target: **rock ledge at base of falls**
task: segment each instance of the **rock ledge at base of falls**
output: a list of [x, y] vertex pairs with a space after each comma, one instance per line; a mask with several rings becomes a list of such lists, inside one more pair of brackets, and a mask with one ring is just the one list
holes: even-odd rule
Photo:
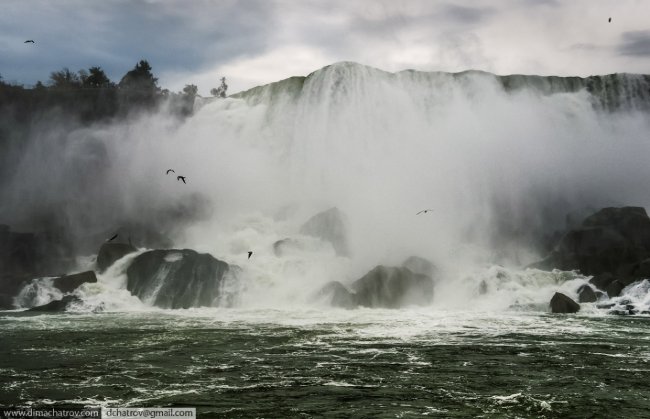
[[81, 299], [76, 296], [70, 295], [64, 297], [60, 300], [55, 300], [43, 305], [30, 308], [26, 311], [33, 312], [62, 312], [67, 311], [69, 307], [73, 305], [82, 303]]
[[618, 296], [624, 287], [648, 276], [650, 272], [650, 219], [643, 207], [609, 207], [600, 210], [584, 219], [581, 225], [568, 231], [559, 241], [552, 252], [542, 261], [530, 265], [530, 267], [546, 270], [558, 269], [563, 270], [577, 270], [586, 275], [592, 275], [591, 283], [611, 297]]
[[176, 309], [181, 308], [227, 306], [232, 305], [232, 295], [228, 293], [226, 289], [228, 284], [236, 285], [237, 281], [236, 274], [238, 268], [219, 260], [208, 254], [200, 254], [193, 250], [186, 249], [180, 250], [172, 249], [168, 250], [153, 250], [140, 254], [135, 258], [127, 269], [127, 289], [143, 301], [158, 307]]
[[556, 292], [550, 301], [551, 313], [577, 313], [580, 309], [580, 305], [574, 301], [569, 297], [561, 293]]
[[53, 285], [57, 288], [64, 293], [68, 293], [73, 291], [83, 284], [88, 283], [96, 283], [97, 279], [94, 271], [86, 271], [75, 274], [66, 275], [53, 279]]
[[361, 306], [371, 308], [388, 308], [392, 309], [415, 305], [421, 306], [430, 304], [433, 298], [433, 290], [434, 282], [431, 277], [416, 273], [404, 267], [392, 267], [378, 266], [352, 284], [350, 290], [339, 282], [335, 281], [329, 283], [319, 291], [319, 295], [329, 297], [329, 302], [332, 306], [349, 309]]

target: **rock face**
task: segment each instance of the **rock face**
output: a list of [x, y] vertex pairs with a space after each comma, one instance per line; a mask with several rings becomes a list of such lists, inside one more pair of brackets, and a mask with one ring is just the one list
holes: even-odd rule
[[185, 308], [207, 306], [229, 305], [228, 295], [223, 290], [228, 280], [235, 281], [234, 274], [236, 269], [208, 254], [200, 254], [192, 250], [155, 250], [143, 253], [135, 258], [127, 270], [127, 289], [134, 295], [145, 301], [162, 308]]
[[544, 269], [578, 270], [585, 275], [599, 275], [607, 273], [613, 274], [617, 279], [626, 284], [633, 282], [635, 277], [635, 269], [640, 273], [646, 271], [641, 262], [650, 258], [650, 220], [644, 208], [638, 207], [624, 207], [620, 208], [604, 208], [588, 217], [582, 222], [581, 226], [573, 229], [564, 235], [551, 254], [544, 260], [532, 266]]
[[372, 308], [398, 308], [413, 305], [427, 305], [431, 303], [433, 296], [433, 280], [428, 276], [417, 274], [406, 268], [378, 266], [351, 285], [352, 292], [338, 282], [329, 283], [321, 290], [321, 294], [331, 295], [331, 305], [346, 308], [354, 308], [360, 306]]
[[556, 292], [550, 301], [550, 305], [552, 313], [577, 313], [580, 309], [580, 305], [567, 296], [561, 293]]
[[39, 306], [30, 308], [28, 311], [33, 312], [61, 312], [65, 311], [72, 305], [81, 303], [81, 301], [78, 297], [74, 296], [65, 296], [60, 300], [52, 301], [44, 305]]
[[102, 273], [115, 262], [124, 256], [137, 250], [136, 248], [129, 244], [121, 243], [104, 243], [101, 247], [98, 254], [96, 263], [98, 272]]
[[349, 251], [348, 247], [346, 229], [344, 220], [344, 216], [341, 211], [336, 208], [331, 208], [314, 216], [302, 225], [300, 229], [301, 234], [309, 235], [320, 238], [331, 243], [335, 250], [337, 255], [342, 256], [349, 256]]

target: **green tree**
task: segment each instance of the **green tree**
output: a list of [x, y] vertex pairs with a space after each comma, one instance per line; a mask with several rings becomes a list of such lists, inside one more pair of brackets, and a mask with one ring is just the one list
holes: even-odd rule
[[212, 88], [210, 92], [213, 96], [217, 97], [224, 98], [226, 97], [226, 93], [228, 86], [225, 82], [225, 77], [221, 78], [221, 85], [217, 88]]
[[135, 67], [124, 75], [118, 84], [121, 89], [137, 90], [140, 91], [154, 92], [158, 90], [157, 81], [158, 79], [154, 77], [151, 71], [153, 69], [146, 60], [141, 60]]
[[55, 71], [50, 74], [50, 85], [55, 88], [77, 88], [81, 86], [81, 82], [79, 76], [71, 71], [66, 67], [59, 71]]
[[188, 96], [195, 97], [198, 93], [198, 88], [196, 85], [190, 84], [184, 87], [182, 93]]
[[93, 66], [95, 67], [90, 67], [85, 78], [82, 78], [82, 83], [84, 87], [92, 88], [96, 88], [111, 87], [113, 84], [102, 69], [97, 66]]

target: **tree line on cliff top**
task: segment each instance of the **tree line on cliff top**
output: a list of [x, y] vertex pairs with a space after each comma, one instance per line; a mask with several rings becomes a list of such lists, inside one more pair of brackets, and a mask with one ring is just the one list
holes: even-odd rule
[[[102, 68], [95, 66], [74, 72], [67, 68], [51, 72], [49, 79], [45, 84], [39, 81], [31, 88], [5, 82], [0, 75], [0, 110], [5, 117], [11, 118], [13, 122], [24, 123], [54, 110], [58, 110], [82, 123], [90, 123], [124, 116], [137, 112], [155, 109], [163, 103], [168, 103], [170, 112], [181, 117], [192, 115], [194, 100], [198, 94], [197, 85], [189, 84], [176, 94], [160, 87], [147, 60], [141, 60], [116, 83], [110, 80]], [[227, 86], [223, 77], [220, 86], [211, 90], [213, 97], [226, 98]]]

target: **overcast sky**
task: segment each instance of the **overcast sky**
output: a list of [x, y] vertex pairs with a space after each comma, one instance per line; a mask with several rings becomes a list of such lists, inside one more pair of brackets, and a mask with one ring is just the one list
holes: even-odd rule
[[[406, 69], [456, 71], [479, 69], [499, 74], [586, 75], [620, 72], [650, 73], [650, 0], [341, 0], [176, 0], [1, 0], [0, 5], [0, 73], [4, 80], [29, 85], [39, 80], [47, 82], [50, 72], [65, 67], [75, 70], [100, 65], [113, 81], [117, 81], [141, 59], [149, 60], [161, 86], [176, 91], [190, 83], [198, 85], [200, 93], [206, 95], [222, 76], [227, 77], [230, 93], [296, 75], [304, 75], [336, 61], [353, 61], [391, 71]], [[34, 39], [36, 44], [24, 44], [26, 39]]]

